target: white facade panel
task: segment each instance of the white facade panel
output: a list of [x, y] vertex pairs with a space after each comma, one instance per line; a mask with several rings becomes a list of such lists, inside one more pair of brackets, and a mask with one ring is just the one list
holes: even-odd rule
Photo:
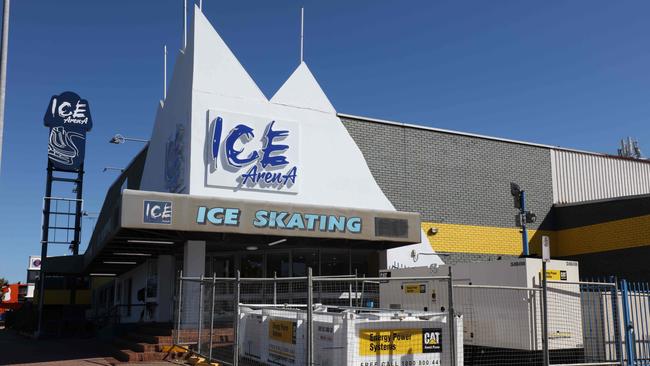
[[[335, 110], [305, 63], [301, 63], [272, 99], [268, 100], [196, 5], [187, 47], [178, 55], [167, 98], [159, 107], [147, 154], [141, 185], [142, 190], [239, 199], [363, 209], [395, 211], [394, 207], [374, 179], [361, 151], [337, 115]], [[433, 250], [425, 234], [421, 232], [421, 243], [386, 250], [385, 262], [401, 266], [412, 265], [411, 250], [432, 255]], [[422, 257], [429, 264], [442, 264], [441, 259], [435, 255]]]
[[551, 149], [551, 156], [553, 196], [554, 203], [571, 203], [645, 194], [650, 194], [650, 161], [619, 158], [611, 156], [590, 154], [567, 150]]

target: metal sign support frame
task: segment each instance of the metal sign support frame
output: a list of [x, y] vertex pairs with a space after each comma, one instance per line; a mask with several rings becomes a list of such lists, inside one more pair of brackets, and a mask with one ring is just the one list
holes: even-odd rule
[[[79, 247], [81, 239], [81, 224], [83, 205], [82, 197], [83, 193], [83, 187], [84, 167], [83, 162], [77, 171], [71, 172], [60, 170], [55, 168], [48, 158], [47, 168], [45, 198], [44, 196], [41, 244], [41, 269], [39, 277], [38, 290], [38, 313], [37, 336], [43, 336], [43, 316], [45, 285], [47, 256], [50, 233], [50, 216], [57, 213], [51, 211], [52, 192], [53, 182], [72, 183], [76, 195], [74, 216], [73, 239], [70, 243], [70, 249], [75, 256], [79, 254]], [[76, 277], [74, 277], [70, 291], [70, 304], [76, 304]], [[63, 172], [76, 174], [76, 178], [56, 177], [53, 172]]]

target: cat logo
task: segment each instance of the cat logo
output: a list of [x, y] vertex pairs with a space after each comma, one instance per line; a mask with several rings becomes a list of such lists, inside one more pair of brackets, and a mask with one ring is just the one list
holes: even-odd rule
[[426, 328], [422, 330], [422, 349], [423, 353], [442, 353], [442, 336], [441, 338], [442, 328]]

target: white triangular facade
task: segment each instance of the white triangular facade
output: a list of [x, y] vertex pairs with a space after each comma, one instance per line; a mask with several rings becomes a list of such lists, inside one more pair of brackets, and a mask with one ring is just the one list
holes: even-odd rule
[[[199, 9], [195, 7], [194, 20], [187, 49], [179, 55], [167, 99], [157, 115], [145, 166], [141, 189], [197, 195], [363, 209], [395, 210], [374, 179], [360, 150], [337, 115], [334, 108], [305, 63], [301, 63], [269, 102]], [[424, 235], [422, 244], [388, 250], [387, 265], [413, 266], [410, 254], [412, 248], [421, 253], [434, 253]], [[416, 265], [441, 263], [437, 256], [425, 256]]]
[[289, 78], [275, 94], [271, 99], [271, 103], [304, 109], [309, 109], [333, 114], [337, 113], [306, 64], [302, 62]]

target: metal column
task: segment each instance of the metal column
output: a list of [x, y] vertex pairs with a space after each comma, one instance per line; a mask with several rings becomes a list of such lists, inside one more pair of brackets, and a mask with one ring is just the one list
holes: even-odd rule
[[631, 322], [630, 312], [630, 308], [628, 288], [628, 284], [626, 280], [622, 280], [621, 285], [621, 292], [623, 311], [623, 316], [625, 335], [625, 341], [627, 357], [627, 365], [632, 366], [636, 365], [635, 359], [634, 332], [634, 328]]
[[547, 263], [544, 259], [542, 262], [542, 293], [543, 305], [542, 314], [543, 318], [542, 323], [542, 333], [543, 341], [542, 339], [543, 353], [543, 365], [548, 366], [550, 362], [549, 355], [549, 348], [548, 325], [548, 310], [547, 287], [547, 280], [546, 275], [547, 267]]
[[182, 310], [182, 305], [183, 301], [182, 296], [183, 272], [181, 269], [179, 272], [179, 281], [177, 305], [177, 315], [176, 338], [176, 344], [180, 344], [180, 337]]
[[307, 336], [308, 334], [307, 343], [307, 366], [313, 366], [313, 302], [313, 284], [312, 269], [310, 266], [308, 269], [308, 277], [307, 312]]
[[528, 257], [529, 253], [529, 246], [527, 229], [526, 224], [526, 205], [525, 192], [526, 191], [522, 190], [520, 196], [520, 218], [522, 230], [522, 235], [523, 255]]
[[448, 274], [449, 277], [448, 282], [448, 319], [450, 334], [450, 346], [451, 366], [456, 366], [457, 362], [456, 355], [456, 321], [454, 307], [453, 290], [452, 269], [449, 265]]
[[216, 288], [216, 273], [217, 272], [213, 273], [212, 288], [212, 296], [211, 305], [210, 322], [209, 347], [209, 360], [211, 363], [212, 359], [213, 338], [214, 326], [214, 316], [216, 297], [215, 298]]
[[235, 320], [234, 325], [234, 337], [233, 354], [234, 352], [233, 365], [235, 366], [239, 366], [239, 335], [240, 313], [240, 297], [241, 283], [240, 270], [236, 270], [236, 283], [234, 307]]
[[618, 281], [616, 277], [611, 277], [610, 282], [614, 283], [614, 287], [611, 294], [612, 309], [613, 327], [615, 346], [617, 356], [616, 360], [620, 361], [620, 365], [623, 366], [625, 357], [624, 356], [623, 346], [621, 341], [619, 311], [619, 295], [618, 297], [619, 290]]
[[6, 86], [7, 72], [8, 42], [9, 22], [10, 0], [4, 0], [2, 34], [2, 39], [0, 55], [0, 167], [1, 163], [3, 140], [4, 113], [5, 107]]
[[41, 268], [39, 276], [38, 308], [37, 336], [41, 336], [43, 332], [42, 324], [43, 320], [44, 295], [45, 289], [45, 279], [46, 275], [45, 270], [45, 264], [47, 260], [48, 239], [49, 233], [48, 229], [49, 227], [49, 223], [51, 206], [51, 202], [50, 198], [52, 193], [53, 173], [53, 168], [48, 158], [46, 185], [45, 199], [43, 205], [43, 219], [42, 226], [41, 249]]
[[202, 275], [200, 276], [199, 289], [200, 290], [199, 297], [199, 306], [198, 329], [198, 338], [197, 351], [200, 355], [202, 349], [201, 344], [202, 339], [203, 317], [203, 302], [204, 304], [203, 295], [203, 291], [204, 283], [203, 285], [204, 276]]

